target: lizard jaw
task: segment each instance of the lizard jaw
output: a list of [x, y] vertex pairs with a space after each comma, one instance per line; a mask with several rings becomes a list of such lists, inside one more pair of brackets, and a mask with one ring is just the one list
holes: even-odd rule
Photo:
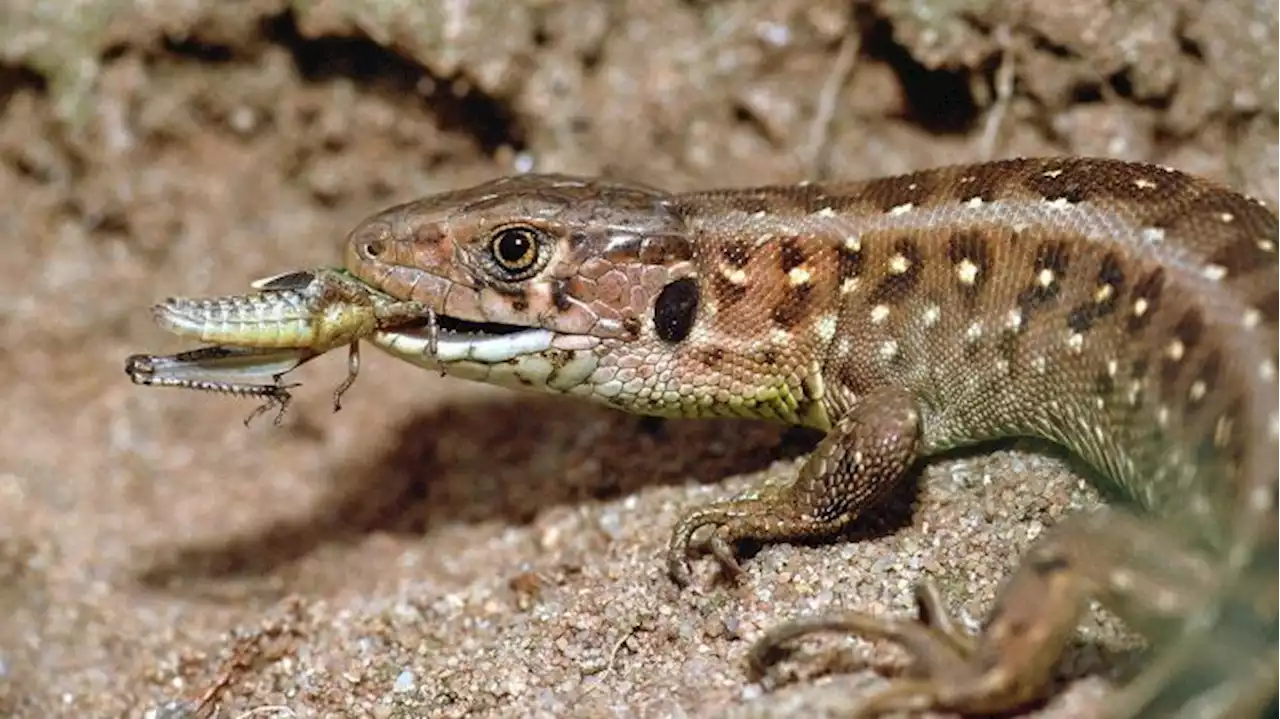
[[434, 366], [444, 366], [454, 362], [471, 361], [486, 364], [497, 364], [549, 350], [555, 337], [555, 332], [544, 329], [492, 323], [466, 321], [444, 316], [438, 316], [433, 348], [432, 330], [427, 326], [404, 327], [379, 332], [370, 338], [374, 344], [404, 359], [409, 352], [420, 355], [422, 360]]
[[557, 339], [572, 337], [541, 328], [525, 328], [503, 334], [491, 334], [445, 331], [443, 320], [436, 335], [433, 354], [431, 333], [427, 327], [416, 327], [379, 330], [364, 339], [396, 358], [423, 368], [435, 370], [448, 375], [498, 386], [555, 393], [594, 394], [593, 374], [599, 365], [599, 357], [590, 350], [557, 348]]

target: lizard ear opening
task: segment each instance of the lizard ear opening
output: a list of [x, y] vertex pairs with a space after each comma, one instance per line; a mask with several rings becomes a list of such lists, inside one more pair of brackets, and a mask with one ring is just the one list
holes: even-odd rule
[[690, 334], [696, 318], [700, 297], [700, 292], [697, 282], [692, 278], [684, 278], [667, 284], [659, 294], [654, 304], [654, 324], [658, 337], [666, 342], [675, 343], [682, 341]]

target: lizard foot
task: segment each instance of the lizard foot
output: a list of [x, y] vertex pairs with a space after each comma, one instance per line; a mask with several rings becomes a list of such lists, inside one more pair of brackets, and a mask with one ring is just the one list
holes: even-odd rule
[[944, 711], [985, 715], [1016, 711], [1045, 696], [1052, 687], [1054, 671], [1091, 597], [1124, 618], [1140, 617], [1149, 627], [1161, 622], [1167, 629], [1156, 637], [1161, 650], [1143, 673], [1108, 702], [1107, 713], [1113, 717], [1186, 716], [1181, 708], [1216, 707], [1197, 716], [1227, 717], [1258, 715], [1241, 712], [1242, 707], [1259, 707], [1275, 694], [1275, 611], [1255, 607], [1274, 606], [1274, 579], [1223, 584], [1224, 575], [1218, 566], [1163, 525], [1123, 512], [1105, 510], [1073, 515], [1036, 541], [1001, 591], [980, 635], [970, 638], [949, 618], [934, 588], [926, 582], [916, 586], [917, 619], [895, 619], [854, 612], [835, 613], [778, 625], [754, 647], [750, 658], [757, 671], [768, 666], [785, 643], [817, 631], [836, 631], [899, 643], [913, 659], [910, 672], [864, 703], [857, 716], [871, 716], [894, 711]]
[[1023, 704], [1037, 697], [1038, 681], [1026, 682], [1015, 672], [1005, 671], [1003, 667], [989, 667], [982, 660], [976, 641], [962, 630], [948, 614], [934, 585], [926, 580], [917, 585], [915, 594], [918, 616], [912, 619], [880, 617], [858, 612], [833, 613], [784, 623], [769, 631], [752, 649], [748, 658], [751, 671], [758, 679], [767, 676], [769, 667], [786, 652], [786, 644], [803, 636], [819, 632], [844, 632], [867, 638], [893, 641], [905, 649], [913, 660], [908, 676], [892, 680], [888, 686], [859, 705], [852, 716], [871, 717], [897, 712], [952, 711], [983, 714], [1007, 710], [1011, 704]]
[[[668, 550], [668, 572], [679, 587], [687, 587], [692, 581], [690, 556], [694, 554], [710, 554], [726, 574], [736, 578], [742, 571], [737, 559], [734, 545], [738, 540], [777, 534], [776, 522], [769, 520], [769, 503], [757, 498], [744, 498], [715, 503], [692, 511], [683, 516], [674, 528]], [[713, 529], [705, 539], [694, 541], [693, 535], [705, 526]]]
[[[875, 505], [884, 494], [900, 482], [916, 456], [919, 431], [919, 415], [913, 398], [902, 390], [888, 389], [868, 398], [866, 404], [840, 419], [804, 463], [793, 481], [783, 484], [765, 484], [738, 497], [699, 508], [684, 516], [674, 527], [668, 549], [669, 574], [682, 588], [690, 583], [689, 553], [692, 548], [710, 553], [730, 575], [741, 573], [732, 544], [746, 539], [771, 542], [836, 535], [861, 512]], [[706, 525], [715, 528], [708, 539], [694, 544], [693, 534]]]

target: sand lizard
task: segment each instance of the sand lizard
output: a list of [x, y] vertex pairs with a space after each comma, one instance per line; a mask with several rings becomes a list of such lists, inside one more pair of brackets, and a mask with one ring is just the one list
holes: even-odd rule
[[[690, 549], [706, 550], [735, 572], [735, 540], [777, 541], [834, 534], [875, 505], [919, 459], [943, 450], [1007, 436], [1034, 436], [1062, 444], [1093, 466], [1118, 499], [1117, 508], [1065, 520], [1035, 544], [1011, 579], [979, 638], [956, 631], [929, 586], [921, 586], [919, 622], [846, 612], [784, 625], [764, 638], [757, 657], [797, 634], [832, 628], [899, 640], [917, 661], [920, 676], [898, 679], [860, 708], [868, 715], [895, 709], [990, 713], [1017, 708], [1043, 693], [1089, 597], [1096, 598], [1162, 645], [1150, 665], [1112, 706], [1117, 715], [1235, 716], [1273, 699], [1276, 685], [1277, 447], [1277, 217], [1256, 200], [1167, 168], [1095, 159], [1055, 158], [952, 167], [860, 182], [672, 193], [637, 185], [557, 175], [511, 177], [389, 208], [358, 225], [348, 236], [346, 268], [390, 297], [420, 303], [438, 315], [438, 333], [383, 329], [366, 338], [401, 359], [471, 380], [579, 396], [634, 413], [664, 416], [762, 418], [824, 430], [827, 435], [791, 482], [690, 511], [674, 528], [669, 549], [670, 574], [687, 585]], [[710, 539], [694, 544], [694, 531], [710, 526]]]

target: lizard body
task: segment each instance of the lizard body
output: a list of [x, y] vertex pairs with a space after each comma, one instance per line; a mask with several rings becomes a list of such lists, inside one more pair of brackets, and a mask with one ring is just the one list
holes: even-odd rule
[[[815, 629], [836, 628], [898, 640], [924, 671], [897, 681], [863, 707], [868, 714], [897, 709], [989, 713], [1016, 708], [1041, 695], [1089, 597], [1097, 598], [1167, 648], [1114, 704], [1118, 716], [1176, 713], [1229, 717], [1272, 700], [1276, 687], [1277, 443], [1277, 217], [1261, 204], [1215, 184], [1164, 168], [1107, 160], [1055, 158], [952, 167], [860, 182], [671, 193], [643, 186], [556, 175], [515, 176], [393, 207], [362, 222], [348, 237], [346, 266], [356, 277], [392, 297], [421, 303], [439, 315], [432, 341], [411, 330], [379, 331], [370, 340], [396, 357], [464, 378], [583, 397], [634, 413], [680, 417], [741, 416], [811, 426], [827, 433], [794, 481], [690, 511], [673, 529], [669, 559], [673, 579], [688, 584], [690, 549], [704, 549], [736, 571], [732, 545], [739, 540], [777, 541], [836, 533], [877, 503], [919, 459], [943, 450], [1008, 436], [1034, 436], [1061, 444], [1091, 464], [1122, 500], [1118, 508], [1065, 521], [1037, 543], [1011, 579], [979, 638], [962, 637], [923, 588], [920, 622], [891, 621], [850, 612], [784, 626], [765, 639], [763, 649]], [[692, 541], [707, 526], [710, 539]]]

